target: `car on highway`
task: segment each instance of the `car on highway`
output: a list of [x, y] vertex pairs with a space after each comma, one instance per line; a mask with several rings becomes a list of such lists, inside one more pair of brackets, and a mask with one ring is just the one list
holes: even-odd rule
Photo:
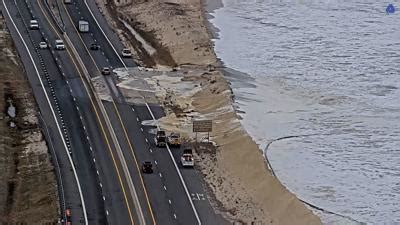
[[181, 154], [181, 163], [183, 167], [194, 167], [194, 162], [192, 149], [185, 149], [183, 152], [182, 156]]
[[29, 24], [30, 29], [34, 30], [35, 29], [39, 29], [39, 25], [37, 20], [30, 20], [30, 26]]
[[144, 161], [142, 164], [142, 172], [145, 173], [153, 173], [153, 167], [151, 162], [149, 161]]
[[98, 44], [94, 43], [92, 43], [90, 47], [91, 50], [99, 50], [100, 48], [100, 46]]
[[103, 67], [101, 73], [104, 75], [110, 75], [111, 71], [109, 67]]
[[132, 53], [131, 53], [130, 49], [129, 49], [126, 48], [122, 50], [122, 57], [127, 58], [128, 58], [132, 57]]
[[181, 144], [181, 138], [179, 133], [171, 133], [168, 138], [168, 143], [170, 146], [174, 146], [179, 147]]
[[58, 50], [64, 50], [65, 48], [65, 46], [63, 40], [59, 39], [58, 39], [56, 40], [55, 41], [55, 49]]
[[167, 139], [165, 131], [161, 130], [159, 130], [159, 132], [158, 130], [155, 138], [155, 142], [157, 147], [165, 147], [166, 145], [166, 140], [167, 142], [166, 138]]
[[41, 41], [39, 44], [39, 48], [42, 49], [47, 49], [48, 47], [47, 43], [45, 41]]

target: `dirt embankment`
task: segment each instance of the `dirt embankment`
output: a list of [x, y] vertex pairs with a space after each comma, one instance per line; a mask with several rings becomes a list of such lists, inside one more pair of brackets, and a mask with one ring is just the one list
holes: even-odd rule
[[10, 36], [5, 27], [4, 20], [1, 16], [0, 23], [0, 101], [0, 224], [53, 224], [57, 222], [58, 216], [58, 202], [55, 175], [53, 169], [44, 139], [38, 125], [38, 113], [36, 104], [32, 96], [31, 89], [22, 69], [23, 68], [18, 58]]
[[157, 97], [167, 110], [167, 116], [160, 120], [162, 127], [169, 131], [179, 131], [192, 141], [194, 136], [191, 132], [191, 120], [202, 118], [213, 120], [213, 131], [210, 139], [215, 143], [216, 148], [205, 149], [197, 152], [197, 162], [206, 182], [214, 197], [213, 202], [217, 209], [223, 213], [228, 220], [248, 224], [285, 224], [289, 225], [298, 224], [320, 224], [319, 218], [315, 215], [290, 192], [274, 178], [266, 166], [264, 159], [258, 147], [241, 125], [238, 117], [232, 105], [232, 93], [229, 85], [221, 72], [208, 67], [209, 64], [218, 65], [205, 24], [201, 0], [120, 0], [116, 1], [96, 0], [109, 22], [117, 31], [123, 41], [137, 51], [136, 58], [146, 66], [157, 66], [164, 65], [181, 67], [175, 74], [163, 72], [146, 78], [147, 83], [155, 88]]

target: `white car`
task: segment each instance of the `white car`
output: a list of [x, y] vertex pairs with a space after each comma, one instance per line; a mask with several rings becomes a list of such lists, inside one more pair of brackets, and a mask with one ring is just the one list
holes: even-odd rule
[[29, 24], [30, 29], [39, 29], [39, 25], [37, 20], [30, 20], [30, 26]]
[[43, 41], [39, 43], [39, 48], [42, 49], [47, 49], [48, 47], [47, 43]]
[[55, 49], [58, 50], [64, 50], [65, 48], [65, 46], [63, 40], [59, 39], [58, 38], [55, 42]]
[[128, 58], [132, 57], [132, 53], [131, 53], [130, 49], [125, 48], [125, 49], [122, 50], [122, 57]]

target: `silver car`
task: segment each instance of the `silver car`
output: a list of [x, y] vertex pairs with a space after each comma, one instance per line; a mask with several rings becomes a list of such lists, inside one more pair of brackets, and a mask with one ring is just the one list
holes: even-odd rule
[[48, 47], [47, 43], [43, 41], [39, 43], [39, 48], [42, 49], [47, 49]]

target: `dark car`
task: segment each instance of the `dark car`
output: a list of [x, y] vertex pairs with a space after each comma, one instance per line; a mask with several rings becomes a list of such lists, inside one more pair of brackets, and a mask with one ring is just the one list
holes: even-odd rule
[[146, 161], [142, 163], [142, 172], [145, 173], [153, 173], [153, 169], [152, 164], [150, 161]]
[[94, 43], [92, 43], [90, 47], [91, 50], [99, 50], [100, 46], [98, 44]]

